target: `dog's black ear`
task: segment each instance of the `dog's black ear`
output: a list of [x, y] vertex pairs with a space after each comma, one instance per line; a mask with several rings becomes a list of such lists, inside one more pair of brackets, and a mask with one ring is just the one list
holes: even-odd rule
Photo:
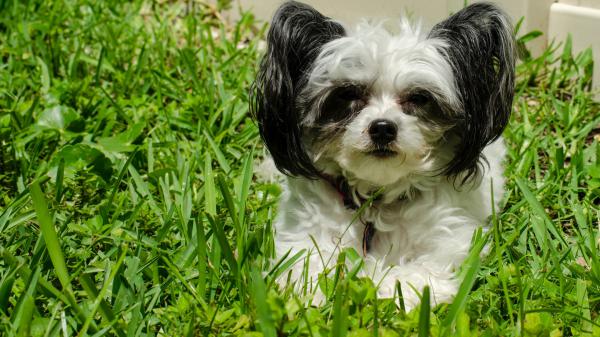
[[452, 67], [461, 107], [459, 113], [462, 117], [455, 129], [461, 139], [457, 146], [454, 158], [446, 168], [445, 174], [452, 177], [462, 176], [466, 181], [476, 173], [483, 148], [498, 138], [506, 126], [510, 116], [514, 92], [515, 70], [515, 45], [513, 29], [507, 14], [496, 6], [489, 3], [476, 3], [465, 8], [435, 26], [428, 36], [446, 41], [440, 51], [445, 55]]
[[298, 175], [308, 177], [315, 177], [319, 174], [302, 143], [302, 130], [300, 124], [301, 113], [297, 104], [297, 97], [306, 85], [312, 65], [324, 44], [345, 34], [344, 29], [341, 25], [324, 16], [308, 5], [291, 1], [285, 3], [276, 11], [267, 36], [267, 49], [260, 65], [256, 81], [252, 89], [250, 111], [257, 120], [261, 135], [278, 169], [287, 175]]

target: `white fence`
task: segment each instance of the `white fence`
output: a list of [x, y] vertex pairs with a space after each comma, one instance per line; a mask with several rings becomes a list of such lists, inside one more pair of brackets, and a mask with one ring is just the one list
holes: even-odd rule
[[[542, 31], [544, 35], [530, 43], [528, 47], [536, 54], [543, 50], [550, 40], [564, 41], [568, 33], [572, 35], [573, 49], [576, 52], [592, 46], [596, 68], [594, 76], [594, 85], [600, 88], [600, 0], [496, 0], [513, 18], [515, 22], [524, 17], [520, 32], [523, 33], [534, 30]], [[363, 18], [394, 18], [406, 13], [422, 19], [427, 26], [431, 26], [445, 18], [448, 14], [459, 10], [464, 4], [465, 0], [312, 0], [303, 0], [325, 14], [341, 21], [351, 23]], [[236, 0], [243, 9], [252, 9], [259, 19], [268, 21], [276, 8], [283, 0]]]

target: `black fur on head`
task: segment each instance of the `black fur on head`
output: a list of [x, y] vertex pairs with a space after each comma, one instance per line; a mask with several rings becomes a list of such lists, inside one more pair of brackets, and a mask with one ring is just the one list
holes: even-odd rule
[[462, 118], [454, 130], [460, 139], [453, 159], [446, 168], [444, 174], [453, 177], [461, 176], [466, 181], [476, 173], [483, 148], [498, 138], [506, 126], [510, 116], [514, 92], [515, 64], [515, 45], [513, 29], [507, 14], [493, 4], [487, 3], [476, 3], [465, 8], [435, 26], [428, 36], [447, 41], [447, 46], [440, 51], [446, 55], [451, 64], [462, 107]]
[[296, 104], [298, 96], [306, 84], [311, 67], [324, 44], [345, 34], [344, 28], [339, 24], [324, 16], [308, 5], [291, 1], [285, 3], [276, 11], [267, 36], [267, 51], [260, 65], [256, 81], [252, 89], [250, 109], [257, 121], [261, 135], [278, 169], [287, 175], [299, 175], [307, 177], [317, 177], [319, 174], [308, 155], [302, 142], [302, 130], [300, 124], [301, 112]]

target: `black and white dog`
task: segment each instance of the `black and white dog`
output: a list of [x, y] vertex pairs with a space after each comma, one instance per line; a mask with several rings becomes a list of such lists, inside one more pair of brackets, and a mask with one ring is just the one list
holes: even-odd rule
[[418, 292], [430, 285], [435, 303], [448, 302], [454, 297], [460, 281], [455, 277], [455, 270], [467, 256], [474, 231], [485, 223], [503, 194], [503, 161], [505, 150], [501, 135], [509, 119], [514, 91], [515, 45], [512, 26], [507, 15], [492, 3], [478, 3], [468, 6], [427, 31], [403, 19], [398, 34], [392, 34], [381, 25], [364, 22], [350, 28], [324, 16], [310, 6], [296, 2], [286, 2], [277, 10], [268, 33], [266, 53], [262, 61], [252, 93], [251, 110], [258, 123], [261, 135], [277, 168], [288, 176], [275, 224], [277, 256], [307, 249], [306, 272], [300, 266], [292, 271], [291, 279], [316, 285], [317, 277], [343, 248], [352, 247], [364, 255], [363, 273], [379, 285], [379, 297], [393, 297], [396, 281], [401, 281], [406, 306], [410, 308], [419, 303]]

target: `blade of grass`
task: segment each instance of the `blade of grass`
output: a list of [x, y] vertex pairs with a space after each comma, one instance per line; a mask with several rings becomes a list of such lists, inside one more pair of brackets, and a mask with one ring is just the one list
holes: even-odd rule
[[291, 252], [291, 249], [283, 255], [275, 264], [267, 274], [271, 279], [269, 285], [270, 287], [274, 281], [284, 272], [286, 271], [292, 266], [306, 253], [306, 249], [302, 249], [289, 259], [287, 258]]
[[241, 225], [244, 225], [245, 221], [246, 208], [246, 204], [249, 193], [250, 187], [252, 181], [253, 173], [253, 169], [254, 147], [245, 157], [243, 163], [242, 172], [242, 176], [241, 178], [242, 182], [238, 199], [239, 204], [238, 205], [239, 213], [238, 217]]
[[[88, 274], [82, 274], [79, 280], [84, 290], [87, 292], [89, 297], [94, 301], [100, 298], [99, 310], [103, 317], [109, 322], [115, 322], [117, 319], [108, 302], [107, 302], [101, 297], [99, 297], [99, 294], [94, 283], [91, 279]], [[117, 327], [113, 327], [113, 331], [120, 337], [126, 337], [123, 331], [123, 327], [117, 325]]]
[[347, 283], [343, 280], [336, 289], [333, 306], [333, 320], [331, 332], [331, 337], [343, 337], [347, 335], [348, 329], [348, 320], [349, 310], [348, 306], [346, 302], [347, 294]]
[[25, 333], [21, 333], [21, 335], [29, 335], [29, 323], [31, 320], [33, 305], [33, 298], [35, 297], [36, 289], [40, 275], [41, 269], [38, 267], [33, 274], [29, 280], [26, 291], [22, 293], [11, 317], [12, 323], [14, 326], [19, 327], [20, 332], [24, 331], [20, 329], [23, 327], [27, 329]]
[[431, 313], [430, 296], [430, 291], [429, 286], [425, 286], [422, 293], [420, 311], [419, 310], [418, 333], [418, 337], [428, 337], [430, 334], [430, 317]]
[[121, 169], [113, 186], [110, 196], [103, 207], [101, 208], [103, 215], [104, 220], [107, 221], [108, 217], [108, 211], [110, 207], [113, 203], [115, 197], [117, 193], [118, 188], [124, 176], [127, 171], [130, 164], [139, 150], [137, 147], [129, 156], [125, 163], [123, 165]]
[[483, 238], [482, 230], [480, 227], [475, 234], [473, 242], [474, 242], [473, 246], [464, 264], [467, 268], [467, 269], [463, 276], [463, 280], [455, 297], [453, 302], [450, 306], [448, 313], [441, 325], [442, 332], [447, 331], [452, 328], [452, 326], [458, 318], [460, 313], [464, 310], [467, 301], [468, 295], [473, 286], [480, 267], [480, 254], [487, 240]]
[[[57, 276], [70, 305], [74, 307], [80, 319], [86, 320], [87, 315], [78, 305], [72, 290], [69, 274], [65, 262], [64, 257], [52, 219], [48, 210], [47, 203], [38, 182], [33, 182], [30, 187], [30, 192], [32, 200], [38, 219], [43, 238], [49, 255]], [[98, 330], [93, 322], [90, 326], [91, 331], [95, 332]]]
[[223, 253], [228, 264], [235, 279], [239, 279], [239, 274], [238, 265], [232, 250], [224, 233], [222, 227], [217, 225], [215, 221], [211, 216], [207, 214], [206, 217], [210, 225], [214, 235], [217, 239], [222, 252]]
[[56, 189], [55, 187], [56, 192], [55, 201], [59, 204], [62, 196], [64, 172], [65, 161], [64, 158], [61, 158], [57, 169], [56, 182]]
[[[14, 268], [19, 265], [16, 269], [19, 276], [23, 279], [28, 279], [32, 276], [32, 271], [24, 264], [20, 258], [16, 258], [7, 251], [3, 250], [0, 254], [6, 263]], [[40, 290], [44, 295], [50, 298], [54, 298], [59, 300], [65, 303], [69, 303], [68, 298], [50, 283], [42, 278], [38, 279], [38, 285], [41, 289]]]
[[[127, 251], [127, 246], [123, 246], [122, 252], [117, 261], [112, 267], [112, 270], [108, 277], [105, 281], [102, 288], [98, 294], [95, 298], [91, 306], [91, 311], [88, 315], [86, 320], [83, 325], [78, 335], [81, 336], [85, 336], [89, 327], [93, 320], [96, 312], [102, 304], [105, 295], [109, 288], [112, 284], [114, 279], [122, 264], [126, 256]], [[119, 333], [118, 329], [114, 329], [118, 335], [122, 335], [122, 333]], [[108, 321], [114, 322], [114, 318]]]
[[401, 313], [406, 313], [406, 309], [403, 295], [401, 282], [397, 280], [396, 283], [396, 292], [398, 297], [397, 302], [398, 300], [399, 309]]
[[216, 215], [216, 204], [217, 202], [215, 185], [212, 167], [212, 159], [209, 153], [206, 153], [205, 161], [204, 174], [204, 194], [205, 210], [209, 215], [214, 216]]
[[592, 336], [592, 330], [590, 306], [590, 302], [588, 296], [588, 289], [585, 281], [581, 279], [578, 279], [576, 285], [577, 306], [580, 308], [579, 314], [584, 318], [582, 321], [580, 330], [581, 336]]
[[215, 155], [217, 161], [225, 173], [229, 173], [231, 170], [231, 168], [225, 156], [208, 132], [205, 130], [203, 130], [203, 133], [210, 146], [210, 147]]
[[196, 220], [196, 229], [197, 241], [196, 248], [198, 263], [198, 269], [199, 277], [197, 289], [200, 297], [204, 298], [206, 289], [207, 265], [207, 250], [206, 237], [204, 231], [203, 222], [199, 216]]
[[[569, 246], [565, 241], [564, 236], [560, 233], [555, 224], [551, 220], [538, 199], [536, 198], [527, 185], [527, 183], [520, 177], [516, 177], [515, 181], [517, 185], [523, 194], [523, 195], [531, 207], [534, 213], [542, 220], [545, 225], [546, 229], [539, 227], [542, 223], [536, 222], [534, 220], [533, 224], [537, 232], [544, 233], [548, 230], [555, 238], [559, 240], [566, 246]], [[539, 242], [542, 249], [545, 251], [547, 250], [547, 242]], [[542, 238], [538, 238], [539, 240], [543, 240]]]
[[478, 272], [480, 267], [480, 260], [478, 254], [468, 262], [468, 268], [464, 278], [460, 286], [456, 296], [449, 309], [448, 313], [442, 324], [443, 329], [451, 329], [452, 325], [455, 323], [458, 318], [460, 313], [464, 311], [468, 297], [468, 295], [475, 281]]
[[55, 270], [55, 273], [64, 289], [70, 290], [71, 288], [69, 273], [67, 269], [64, 257], [52, 219], [48, 210], [47, 204], [42, 191], [37, 182], [34, 182], [30, 187], [30, 191], [33, 204], [38, 220], [41, 232], [49, 255]]
[[[14, 283], [16, 279], [17, 273], [19, 267], [13, 267], [8, 269], [9, 270], [8, 274], [4, 275], [0, 284], [0, 312], [8, 316], [8, 306], [10, 297]], [[9, 267], [5, 265], [4, 267]]]
[[252, 289], [253, 299], [255, 303], [258, 318], [262, 332], [265, 337], [276, 337], [277, 335], [273, 321], [269, 305], [267, 302], [267, 293], [265, 284], [259, 271], [257, 268], [253, 268], [250, 272], [252, 283]]
[[[219, 175], [217, 178], [217, 182], [225, 202], [225, 204], [228, 210], [238, 237], [238, 242], [241, 237], [242, 231], [241, 233], [241, 228], [238, 216], [236, 210], [234, 201], [231, 193], [223, 176]], [[242, 248], [241, 246], [237, 248]]]

